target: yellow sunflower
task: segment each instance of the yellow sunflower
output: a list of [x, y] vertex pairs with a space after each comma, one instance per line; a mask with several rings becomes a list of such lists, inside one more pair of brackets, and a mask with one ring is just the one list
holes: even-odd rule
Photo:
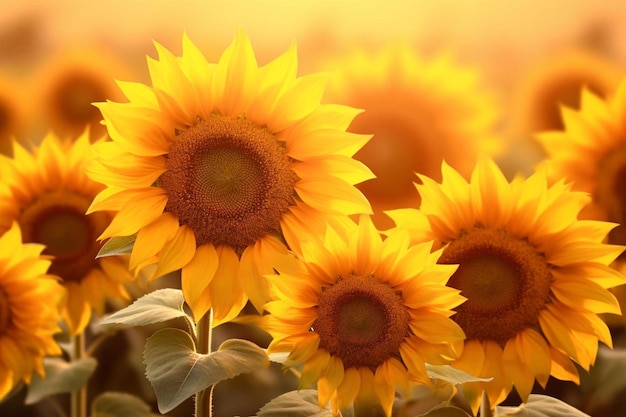
[[44, 356], [61, 354], [61, 350], [52, 335], [59, 332], [59, 308], [65, 295], [64, 289], [57, 281], [56, 277], [46, 274], [51, 262], [40, 255], [44, 247], [38, 244], [23, 244], [19, 227], [15, 222], [0, 238], [0, 401], [21, 381], [29, 383], [33, 372], [44, 373], [43, 362]]
[[625, 248], [601, 243], [614, 224], [577, 218], [581, 209], [589, 200], [587, 193], [570, 191], [570, 185], [560, 181], [549, 187], [545, 170], [541, 169], [525, 180], [518, 176], [510, 184], [493, 161], [480, 158], [469, 182], [444, 162], [441, 184], [421, 175], [422, 185], [417, 186], [423, 200], [420, 209], [405, 209], [388, 212], [400, 229], [409, 229], [415, 241], [435, 241], [435, 248], [444, 248], [439, 263], [461, 265], [447, 285], [460, 289], [468, 301], [458, 307], [453, 318], [467, 334], [462, 356], [452, 365], [473, 375], [494, 378], [491, 382], [464, 384], [463, 388], [474, 411], [478, 408], [482, 389], [486, 389], [492, 406], [504, 400], [514, 386], [523, 400], [527, 399], [535, 379], [544, 387], [550, 375], [559, 379], [580, 382], [573, 360], [586, 370], [594, 363], [599, 341], [612, 346], [611, 334], [597, 313], [621, 314], [616, 298], [606, 289], [626, 282], [622, 275], [608, 266]]
[[456, 265], [436, 265], [441, 251], [431, 252], [431, 243], [409, 246], [409, 234], [402, 229], [383, 240], [368, 216], [361, 216], [359, 224], [345, 222], [341, 228], [329, 227], [325, 234], [301, 237], [298, 262], [277, 268], [279, 275], [267, 275], [275, 299], [264, 306], [269, 314], [263, 317], [262, 325], [274, 338], [268, 348], [269, 353], [289, 352], [287, 365], [304, 364], [299, 387], [304, 388], [317, 381], [319, 403], [323, 408], [330, 400], [334, 409], [345, 410], [355, 401], [361, 407], [381, 406], [390, 417], [396, 386], [405, 392], [410, 384], [431, 384], [426, 372], [425, 363], [444, 364], [457, 357], [452, 344], [465, 338], [462, 330], [449, 318], [454, 308], [465, 300], [458, 291], [445, 285], [456, 269]]
[[267, 284], [261, 275], [272, 272], [273, 256], [288, 251], [281, 239], [282, 232], [297, 233], [282, 219], [288, 212], [300, 216], [304, 207], [322, 213], [354, 214], [371, 212], [369, 202], [352, 184], [371, 178], [371, 171], [351, 157], [370, 137], [344, 132], [347, 126], [359, 111], [345, 106], [319, 104], [328, 75], [320, 73], [296, 78], [297, 62], [295, 45], [282, 55], [262, 67], [258, 66], [249, 39], [241, 30], [216, 64], [209, 64], [188, 37], [183, 37], [183, 55], [178, 58], [157, 43], [159, 60], [148, 59], [153, 87], [135, 83], [119, 83], [129, 103], [98, 103], [112, 141], [94, 146], [96, 157], [87, 172], [94, 179], [109, 186], [95, 200], [89, 211], [117, 209], [117, 215], [99, 239], [137, 234], [130, 260], [131, 270], [139, 271], [148, 265], [156, 265], [152, 278], [181, 269], [181, 286], [197, 320], [213, 307], [216, 325], [237, 315], [249, 299], [260, 312], [268, 297]]
[[374, 133], [373, 138], [354, 156], [372, 170], [376, 177], [357, 186], [371, 202], [375, 214], [374, 221], [381, 229], [392, 225], [388, 218], [382, 214], [382, 210], [419, 205], [419, 196], [413, 185], [415, 171], [434, 178], [439, 177], [439, 167], [443, 159], [468, 176], [479, 152], [493, 154], [503, 146], [495, 137], [495, 123], [498, 117], [495, 96], [481, 85], [477, 71], [457, 64], [446, 52], [427, 60], [421, 57], [408, 45], [390, 45], [378, 53], [356, 50], [342, 58], [328, 62], [326, 66], [335, 72], [327, 95], [330, 99], [366, 110], [355, 118], [348, 130], [357, 133]]
[[37, 110], [32, 113], [41, 119], [39, 129], [51, 130], [60, 137], [70, 136], [78, 137], [88, 126], [93, 137], [99, 137], [106, 133], [101, 123], [101, 114], [92, 103], [109, 99], [122, 98], [115, 84], [115, 79], [126, 78], [130, 72], [117, 56], [103, 48], [93, 44], [86, 46], [76, 46], [54, 54], [42, 67], [37, 69], [31, 88], [30, 96], [33, 101], [31, 107]]
[[538, 139], [544, 147], [549, 157], [551, 176], [558, 178], [564, 177], [573, 182], [573, 187], [577, 190], [588, 192], [592, 195], [592, 204], [584, 210], [586, 217], [615, 222], [621, 224], [609, 233], [610, 243], [626, 244], [626, 168], [626, 79], [624, 79], [613, 96], [605, 100], [585, 88], [582, 92], [580, 109], [576, 110], [566, 107], [562, 107], [562, 113], [564, 128], [538, 134]]
[[102, 245], [96, 240], [112, 220], [112, 214], [108, 212], [85, 215], [87, 209], [96, 195], [103, 189], [102, 185], [91, 180], [84, 174], [84, 165], [90, 153], [89, 133], [85, 132], [73, 143], [63, 142], [51, 133], [45, 137], [39, 147], [30, 152], [15, 143], [13, 160], [5, 157], [0, 162], [0, 174], [4, 187], [0, 189], [0, 230], [7, 230], [14, 221], [19, 224], [25, 242], [33, 242], [45, 245], [44, 253], [53, 257], [49, 273], [60, 277], [68, 295], [62, 313], [72, 334], [80, 333], [90, 321], [92, 309], [103, 315], [106, 298], [129, 298], [123, 283], [132, 279], [127, 268], [127, 261], [117, 257], [94, 259]]

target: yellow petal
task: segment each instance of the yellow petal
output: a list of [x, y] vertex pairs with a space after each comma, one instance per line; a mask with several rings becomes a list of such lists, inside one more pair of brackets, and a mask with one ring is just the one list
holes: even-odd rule
[[213, 245], [207, 244], [197, 247], [191, 261], [182, 267], [181, 276], [181, 287], [186, 301], [192, 310], [195, 321], [197, 322], [204, 316], [211, 306], [211, 294], [208, 288], [210, 283], [213, 278], [219, 262], [216, 250]]
[[297, 78], [280, 96], [277, 101], [272, 117], [268, 121], [268, 127], [271, 131], [280, 132], [295, 121], [300, 120], [311, 113], [319, 106], [329, 74], [325, 73], [316, 73]]
[[371, 214], [372, 210], [368, 201], [362, 193], [348, 183], [338, 180], [302, 179], [296, 183], [294, 187], [300, 198], [307, 204], [314, 208], [323, 212], [334, 212], [348, 215], [355, 214]]
[[151, 258], [161, 251], [167, 242], [171, 241], [179, 228], [179, 223], [177, 218], [169, 212], [165, 212], [154, 221], [141, 229], [137, 235], [130, 258], [129, 269], [134, 270], [140, 264]]
[[163, 248], [158, 254], [159, 260], [155, 274], [156, 278], [166, 274], [180, 269], [188, 263], [194, 257], [196, 249], [196, 241], [192, 229], [187, 226], [183, 225], [177, 231], [173, 237]]
[[216, 326], [230, 320], [238, 315], [245, 305], [247, 301], [241, 282], [239, 267], [239, 260], [237, 255], [232, 248], [224, 246], [216, 247], [219, 260], [218, 268], [213, 279], [210, 283], [210, 293], [215, 295], [211, 298], [214, 311], [214, 325]]
[[323, 407], [327, 404], [331, 397], [335, 392], [337, 388], [342, 381], [344, 376], [344, 369], [342, 361], [336, 357], [331, 356], [328, 362], [328, 364], [322, 378], [318, 382], [318, 401], [320, 406]]
[[356, 368], [352, 367], [345, 369], [343, 380], [337, 388], [337, 407], [341, 410], [346, 410], [351, 406], [360, 390], [361, 381], [359, 372]]
[[218, 111], [223, 115], [238, 116], [246, 111], [256, 95], [258, 86], [258, 65], [249, 39], [243, 30], [239, 30], [233, 41], [223, 53], [215, 69], [213, 87], [213, 92]]
[[156, 187], [152, 187], [144, 192], [128, 200], [126, 204], [116, 215], [109, 226], [98, 238], [100, 240], [114, 236], [130, 236], [134, 234], [143, 227], [151, 223], [155, 220], [162, 214], [167, 202], [167, 195], [163, 189]]

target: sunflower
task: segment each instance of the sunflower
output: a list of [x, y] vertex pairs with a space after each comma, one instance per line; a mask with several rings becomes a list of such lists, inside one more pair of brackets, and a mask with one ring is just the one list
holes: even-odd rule
[[612, 346], [611, 334], [597, 313], [621, 314], [617, 299], [606, 289], [626, 282], [622, 275], [608, 266], [623, 250], [621, 246], [602, 244], [602, 240], [614, 224], [577, 218], [581, 209], [590, 199], [586, 193], [571, 191], [571, 186], [561, 180], [548, 187], [546, 169], [539, 169], [526, 180], [519, 177], [508, 183], [499, 168], [491, 160], [480, 158], [469, 182], [444, 162], [442, 169], [442, 183], [420, 175], [423, 184], [417, 186], [423, 202], [419, 209], [405, 209], [388, 212], [400, 229], [408, 229], [416, 241], [435, 240], [434, 248], [443, 248], [439, 263], [461, 265], [447, 285], [459, 289], [468, 301], [458, 307], [453, 318], [467, 335], [461, 357], [452, 365], [475, 376], [495, 378], [490, 382], [465, 384], [463, 388], [474, 411], [478, 408], [482, 389], [486, 390], [492, 406], [504, 400], [514, 386], [523, 400], [527, 400], [535, 379], [544, 387], [550, 376], [579, 383], [579, 376], [572, 360], [586, 370], [594, 363], [599, 341]]
[[391, 45], [378, 52], [355, 50], [344, 58], [331, 61], [325, 66], [334, 70], [334, 75], [328, 97], [339, 102], [364, 109], [363, 113], [357, 116], [348, 130], [358, 133], [374, 133], [373, 138], [354, 156], [372, 170], [376, 177], [357, 186], [371, 202], [375, 214], [374, 221], [381, 229], [391, 225], [383, 210], [419, 205], [419, 196], [413, 185], [415, 172], [437, 178], [442, 159], [469, 176], [478, 152], [495, 154], [502, 145], [494, 135], [498, 112], [494, 95], [482, 86], [476, 70], [459, 65], [446, 52], [429, 59], [421, 57], [408, 45]]
[[445, 285], [457, 266], [436, 264], [441, 251], [431, 252], [431, 243], [409, 245], [409, 234], [402, 229], [383, 240], [368, 216], [361, 216], [359, 224], [345, 222], [341, 228], [329, 227], [326, 233], [301, 238], [298, 262], [278, 267], [278, 275], [267, 275], [275, 298], [264, 306], [269, 314], [263, 317], [262, 325], [273, 337], [267, 352], [289, 352], [287, 365], [304, 364], [299, 388], [304, 388], [317, 381], [319, 404], [323, 407], [330, 401], [334, 408], [345, 410], [355, 401], [363, 406], [380, 405], [389, 417], [396, 387], [406, 392], [409, 384], [431, 384], [426, 372], [425, 362], [443, 364], [457, 357], [452, 345], [464, 338], [463, 332], [450, 318], [451, 310], [464, 301], [458, 291]]
[[61, 354], [61, 350], [52, 335], [59, 332], [59, 308], [65, 294], [63, 287], [57, 281], [57, 277], [46, 274], [51, 262], [41, 255], [44, 245], [34, 244], [23, 244], [19, 227], [15, 222], [0, 238], [0, 401], [21, 381], [29, 383], [33, 372], [44, 373], [43, 362], [44, 356]]
[[259, 68], [249, 40], [242, 30], [216, 63], [210, 65], [187, 36], [183, 36], [183, 54], [177, 58], [157, 43], [159, 60], [148, 59], [152, 86], [128, 82], [119, 84], [130, 103], [98, 103], [112, 141], [94, 146], [96, 157], [88, 169], [88, 175], [109, 187], [96, 198], [89, 211], [117, 209], [115, 218], [99, 239], [137, 234], [130, 260], [131, 270], [139, 271], [149, 265], [156, 265], [151, 276], [156, 277], [181, 269], [181, 287], [196, 319], [201, 318], [212, 306], [216, 325], [235, 317], [249, 299], [260, 312], [268, 298], [268, 287], [261, 274], [272, 273], [273, 256], [287, 253], [281, 233], [298, 233], [282, 219], [288, 213], [301, 216], [303, 206], [319, 213], [350, 214], [371, 212], [370, 204], [352, 184], [371, 178], [371, 171], [351, 157], [370, 137], [345, 132], [345, 128], [359, 111], [345, 106], [319, 104], [328, 75], [320, 73], [296, 78], [296, 46], [266, 65]]
[[525, 134], [563, 128], [559, 107], [563, 105], [574, 108], [578, 108], [580, 101], [580, 91], [585, 88], [601, 96], [605, 96], [612, 92], [618, 84], [621, 77], [621, 70], [616, 64], [596, 53], [579, 48], [563, 50], [539, 61], [528, 69], [516, 88], [514, 102], [515, 114], [520, 116], [514, 123], [517, 133]]
[[85, 212], [96, 195], [103, 189], [102, 185], [91, 180], [84, 174], [84, 165], [90, 152], [89, 134], [85, 132], [73, 143], [63, 142], [52, 134], [46, 135], [38, 148], [31, 153], [18, 144], [14, 144], [14, 157], [0, 159], [0, 173], [4, 187], [0, 189], [0, 230], [7, 230], [14, 221], [19, 224], [25, 242], [41, 243], [46, 247], [43, 253], [54, 257], [48, 273], [59, 276], [69, 295], [61, 311], [71, 334], [80, 333], [89, 322], [93, 308], [99, 316], [104, 313], [106, 298], [129, 298], [122, 282], [133, 279], [127, 269], [127, 260], [114, 257], [102, 259], [95, 258], [101, 246], [96, 240], [112, 220], [112, 213], [104, 212], [86, 216]]
[[91, 104], [109, 98], [121, 98], [114, 80], [128, 76], [130, 72], [118, 57], [101, 47], [92, 44], [87, 46], [75, 46], [54, 55], [41, 67], [37, 71], [32, 86], [31, 97], [33, 101], [32, 106], [41, 118], [39, 129], [50, 129], [60, 137], [72, 136], [77, 138], [88, 126], [93, 137], [100, 137], [105, 133], [105, 129], [100, 122], [102, 118], [97, 108]]
[[609, 235], [611, 243], [626, 244], [626, 200], [626, 124], [623, 120], [626, 116], [626, 79], [624, 79], [613, 96], [605, 100], [587, 89], [582, 90], [580, 110], [576, 110], [566, 107], [562, 107], [562, 113], [564, 128], [538, 134], [538, 138], [548, 154], [551, 174], [555, 178], [564, 177], [573, 182], [575, 189], [590, 193], [592, 197], [592, 203], [585, 210], [586, 217], [620, 223]]
[[[607, 99], [603, 99], [587, 89], [582, 90], [580, 109], [576, 110], [566, 107], [562, 107], [563, 129], [538, 134], [537, 137], [548, 155], [551, 173], [555, 177], [565, 177], [573, 182], [573, 188], [592, 194], [592, 201], [583, 211], [583, 216], [592, 219], [607, 220], [619, 224], [609, 234], [609, 243], [624, 245], [626, 241], [626, 127], [623, 120], [626, 115], [626, 79], [619, 86], [614, 96]], [[626, 303], [625, 286], [611, 290], [617, 295], [623, 308]], [[605, 320], [610, 324], [624, 324], [623, 317], [605, 316]], [[618, 268], [622, 270], [626, 269], [626, 263], [623, 255], [618, 258], [620, 264]]]

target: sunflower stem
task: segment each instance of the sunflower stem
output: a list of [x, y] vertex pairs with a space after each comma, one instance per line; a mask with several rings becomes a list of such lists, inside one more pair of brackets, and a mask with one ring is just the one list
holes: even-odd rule
[[[87, 417], [87, 383], [79, 389], [72, 392], [70, 402], [71, 400], [71, 417]], [[85, 336], [83, 331], [74, 336], [72, 346], [72, 360], [75, 361], [81, 359], [85, 356]]]
[[[211, 354], [213, 312], [211, 308], [197, 323], [197, 353], [202, 354]], [[195, 417], [212, 417], [212, 401], [213, 385], [208, 388], [195, 394]]]
[[494, 411], [491, 407], [489, 399], [487, 394], [486, 391], [483, 391], [482, 396], [480, 408], [480, 417], [494, 417]]

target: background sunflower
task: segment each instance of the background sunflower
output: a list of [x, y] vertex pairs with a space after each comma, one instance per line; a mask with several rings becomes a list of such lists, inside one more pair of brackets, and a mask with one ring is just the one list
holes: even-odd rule
[[4, 185], [0, 191], [0, 229], [6, 230], [17, 221], [25, 241], [46, 245], [43, 254], [52, 256], [50, 273], [58, 276], [69, 294], [63, 305], [63, 316], [71, 334], [81, 333], [89, 323], [94, 309], [101, 316], [105, 310], [105, 301], [110, 298], [129, 299], [123, 284], [133, 279], [127, 270], [127, 259], [113, 257], [99, 260], [94, 258], [102, 245], [95, 240], [109, 223], [112, 216], [108, 213], [85, 216], [85, 212], [92, 200], [102, 187], [86, 177], [83, 168], [90, 151], [89, 135], [85, 133], [73, 143], [62, 141], [52, 134], [47, 135], [39, 146], [29, 151], [18, 144], [14, 144], [14, 157], [0, 159], [0, 174]]
[[413, 185], [415, 172], [438, 179], [441, 160], [445, 160], [465, 175], [469, 175], [478, 153], [493, 154], [502, 152], [504, 145], [496, 135], [496, 125], [499, 111], [495, 95], [484, 86], [478, 71], [458, 63], [447, 52], [431, 57], [422, 57], [408, 44], [392, 44], [377, 52], [357, 49], [344, 53], [343, 57], [324, 61], [322, 67], [333, 68], [334, 72], [328, 98], [365, 110], [350, 124], [349, 131], [360, 133], [373, 133], [372, 139], [354, 156], [371, 168], [376, 177], [357, 186], [371, 202], [375, 211], [374, 219], [379, 227], [389, 227], [390, 223], [381, 211], [395, 208], [419, 206], [420, 197]]

